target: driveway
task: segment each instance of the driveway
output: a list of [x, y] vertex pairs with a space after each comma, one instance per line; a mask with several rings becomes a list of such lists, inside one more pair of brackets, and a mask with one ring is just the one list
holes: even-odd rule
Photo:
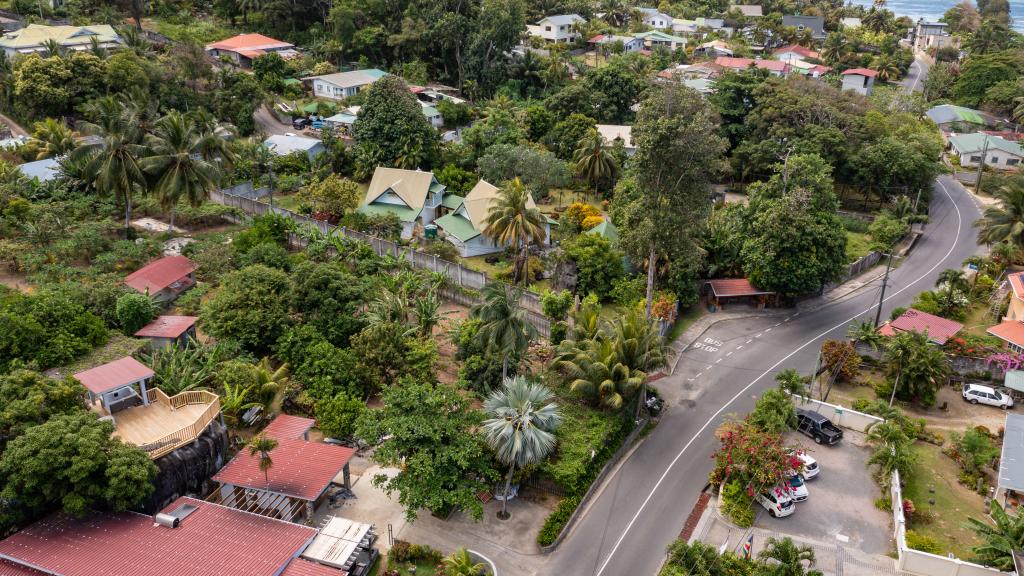
[[914, 60], [908, 70], [907, 76], [899, 83], [908, 91], [922, 92], [924, 88], [924, 82], [927, 76], [930, 66], [925, 60], [915, 54]]
[[287, 133], [298, 133], [291, 125], [278, 121], [276, 117], [265, 105], [261, 105], [256, 111], [253, 116], [258, 130], [264, 133], [268, 136], [273, 135], [283, 135]]
[[871, 451], [863, 434], [844, 429], [844, 439], [835, 446], [818, 446], [806, 437], [795, 432], [788, 433], [784, 441], [803, 446], [818, 462], [821, 472], [806, 484], [810, 495], [806, 501], [797, 504], [796, 513], [784, 518], [773, 518], [760, 506], [756, 507], [758, 515], [754, 526], [784, 535], [821, 541], [834, 541], [869, 554], [884, 555], [892, 548], [888, 513], [875, 508], [874, 501], [884, 496], [873, 478], [867, 463]]

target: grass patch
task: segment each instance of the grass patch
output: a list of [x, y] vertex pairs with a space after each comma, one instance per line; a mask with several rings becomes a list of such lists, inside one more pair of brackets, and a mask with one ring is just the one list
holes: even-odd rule
[[201, 44], [212, 43], [238, 34], [235, 29], [209, 20], [201, 19], [194, 20], [187, 23], [174, 23], [159, 19], [153, 19], [146, 23], [145, 27], [153, 30], [178, 42], [193, 42]]
[[963, 323], [965, 327], [964, 331], [971, 334], [982, 337], [988, 336], [986, 329], [993, 324], [988, 315], [989, 311], [989, 302], [973, 302]]
[[[957, 480], [960, 470], [955, 462], [941, 453], [941, 449], [934, 445], [919, 442], [913, 447], [918, 459], [913, 474], [906, 478], [903, 496], [912, 500], [918, 512], [910, 521], [910, 527], [918, 534], [932, 538], [942, 546], [944, 553], [950, 552], [963, 559], [971, 557], [969, 549], [980, 542], [972, 531], [962, 525], [968, 517], [984, 517], [982, 497], [959, 484]], [[934, 493], [929, 493], [929, 487], [934, 487]], [[934, 499], [935, 505], [929, 504], [929, 499]]]
[[681, 335], [698, 319], [706, 313], [706, 309], [698, 303], [688, 308], [681, 312], [672, 328], [669, 332], [666, 339], [667, 343], [673, 342]]
[[[436, 574], [436, 565], [428, 562], [421, 562], [411, 563], [416, 566], [415, 576], [432, 576]], [[413, 573], [408, 570], [409, 563], [402, 563], [401, 565], [393, 566], [388, 565], [388, 569], [396, 570], [400, 576], [411, 576]]]
[[133, 355], [143, 349], [147, 343], [147, 339], [131, 338], [116, 330], [110, 330], [107, 343], [94, 349], [84, 356], [69, 365], [57, 369], [63, 375], [71, 375], [124, 357]]
[[846, 252], [847, 262], [851, 263], [871, 252], [871, 241], [869, 237], [866, 233], [851, 232], [847, 230], [847, 243]]

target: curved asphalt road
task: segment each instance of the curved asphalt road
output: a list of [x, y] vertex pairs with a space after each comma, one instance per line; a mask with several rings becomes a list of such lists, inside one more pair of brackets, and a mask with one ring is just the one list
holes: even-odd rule
[[[658, 382], [659, 389], [675, 388], [689, 391], [694, 401], [672, 406], [660, 423], [607, 481], [573, 531], [549, 559], [546, 574], [592, 576], [654, 575], [664, 558], [666, 547], [677, 537], [711, 470], [711, 456], [717, 444], [712, 432], [729, 413], [744, 414], [753, 408], [753, 397], [774, 384], [773, 374], [790, 367], [807, 374], [814, 369], [818, 350], [823, 339], [844, 337], [849, 324], [856, 318], [873, 320], [879, 294], [880, 280], [816, 310], [771, 318], [752, 318], [716, 323], [697, 340], [708, 345], [685, 350], [673, 375]], [[908, 305], [919, 292], [933, 287], [937, 275], [946, 268], [961, 268], [963, 260], [979, 251], [971, 223], [981, 215], [974, 200], [954, 179], [944, 175], [936, 180], [927, 229], [908, 258], [892, 271], [883, 309], [883, 318], [895, 307]]]

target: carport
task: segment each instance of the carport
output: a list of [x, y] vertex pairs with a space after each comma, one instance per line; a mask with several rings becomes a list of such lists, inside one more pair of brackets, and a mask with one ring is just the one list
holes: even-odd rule
[[770, 301], [774, 301], [777, 294], [773, 292], [760, 290], [753, 286], [748, 279], [743, 278], [737, 279], [718, 279], [708, 280], [705, 285], [708, 302], [712, 311], [724, 308], [724, 301], [733, 302], [746, 300], [754, 304], [759, 310], [764, 308]]

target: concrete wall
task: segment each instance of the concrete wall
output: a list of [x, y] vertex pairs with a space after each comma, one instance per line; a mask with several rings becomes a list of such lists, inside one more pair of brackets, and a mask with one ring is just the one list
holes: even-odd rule
[[798, 409], [813, 410], [829, 418], [835, 425], [864, 433], [870, 425], [882, 422], [881, 418], [817, 400], [809, 399], [794, 395], [794, 401]]

